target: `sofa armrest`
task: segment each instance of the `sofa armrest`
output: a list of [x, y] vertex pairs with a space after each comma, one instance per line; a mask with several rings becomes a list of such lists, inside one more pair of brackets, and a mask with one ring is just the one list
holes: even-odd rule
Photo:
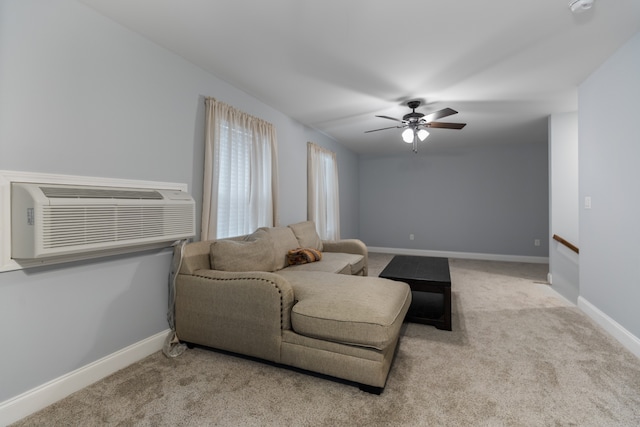
[[363, 275], [368, 276], [368, 250], [366, 245], [360, 239], [341, 239], [343, 240], [331, 241], [323, 241], [323, 251], [328, 252], [334, 252], [356, 254], [362, 255], [364, 258], [364, 264]]
[[[183, 249], [180, 245], [175, 246], [174, 251], [178, 257], [182, 259], [179, 273], [184, 274], [194, 274], [196, 271], [201, 270], [211, 269], [210, 258], [210, 252], [211, 246], [214, 240], [209, 240], [207, 241], [199, 241], [186, 244]], [[246, 236], [235, 236], [237, 237], [226, 238], [222, 240], [229, 240], [240, 241], [244, 240]]]
[[368, 250], [365, 244], [361, 240], [357, 239], [341, 239], [343, 240], [329, 241], [323, 241], [323, 251], [330, 252], [336, 252], [347, 253], [360, 254], [367, 257]]
[[177, 275], [175, 312], [176, 332], [181, 340], [278, 362], [280, 357], [280, 346], [283, 330], [291, 328], [290, 314], [294, 301], [294, 293], [290, 283], [283, 277], [273, 273], [263, 272], [231, 272], [203, 269], [190, 274], [181, 274]]
[[211, 268], [210, 261], [210, 248], [213, 241], [201, 241], [185, 244], [184, 249], [179, 245], [175, 246], [174, 249], [175, 256], [181, 258], [181, 265], [179, 273], [184, 274], [192, 274], [196, 271]]

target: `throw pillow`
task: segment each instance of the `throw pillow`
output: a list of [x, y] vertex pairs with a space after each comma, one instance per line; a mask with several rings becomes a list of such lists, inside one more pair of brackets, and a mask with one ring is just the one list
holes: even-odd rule
[[263, 229], [258, 229], [251, 234], [245, 236], [244, 241], [253, 241], [261, 239], [270, 239], [270, 237], [267, 232]]
[[322, 241], [317, 232], [315, 224], [312, 220], [289, 225], [298, 241], [300, 247], [305, 248], [312, 248], [322, 252], [323, 246]]
[[210, 251], [210, 257], [212, 268], [217, 270], [238, 272], [255, 271], [264, 271], [271, 272], [276, 270], [276, 264], [274, 255], [273, 246], [269, 239], [259, 239], [251, 241], [218, 240], [212, 243]]
[[275, 270], [279, 270], [286, 267], [288, 265], [287, 260], [287, 251], [293, 248], [301, 247], [300, 246], [293, 232], [290, 228], [283, 226], [278, 227], [263, 227], [259, 229], [265, 231], [272, 244], [272, 248], [275, 258]]
[[322, 259], [322, 253], [316, 249], [310, 248], [297, 248], [288, 251], [287, 255], [288, 265], [297, 265], [309, 263], [319, 261]]

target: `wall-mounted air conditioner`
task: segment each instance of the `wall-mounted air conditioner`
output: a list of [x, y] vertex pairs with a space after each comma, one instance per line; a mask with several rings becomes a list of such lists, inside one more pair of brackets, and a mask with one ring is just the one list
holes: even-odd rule
[[123, 188], [115, 187], [63, 185], [11, 182], [11, 258], [18, 260], [37, 259], [103, 251], [110, 251], [121, 248], [143, 247], [164, 242], [168, 243], [195, 236], [195, 202], [188, 193], [178, 190]]

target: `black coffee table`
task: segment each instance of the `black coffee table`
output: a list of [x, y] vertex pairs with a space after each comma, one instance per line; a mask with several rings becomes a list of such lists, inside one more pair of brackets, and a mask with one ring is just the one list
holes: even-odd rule
[[410, 285], [413, 295], [413, 300], [406, 319], [413, 322], [431, 325], [443, 330], [452, 330], [451, 313], [451, 283], [448, 258], [396, 255], [378, 277], [404, 282]]

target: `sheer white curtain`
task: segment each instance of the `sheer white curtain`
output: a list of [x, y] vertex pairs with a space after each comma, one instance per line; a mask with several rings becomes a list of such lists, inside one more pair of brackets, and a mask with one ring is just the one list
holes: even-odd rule
[[203, 192], [203, 205], [201, 235], [201, 241], [247, 234], [262, 226], [273, 226], [277, 224], [277, 145], [275, 127], [271, 124], [251, 116], [213, 98], [206, 98], [205, 164]]
[[308, 142], [308, 180], [307, 203], [308, 219], [314, 221], [320, 237], [325, 240], [340, 240], [338, 171], [336, 158], [336, 154], [311, 142]]

